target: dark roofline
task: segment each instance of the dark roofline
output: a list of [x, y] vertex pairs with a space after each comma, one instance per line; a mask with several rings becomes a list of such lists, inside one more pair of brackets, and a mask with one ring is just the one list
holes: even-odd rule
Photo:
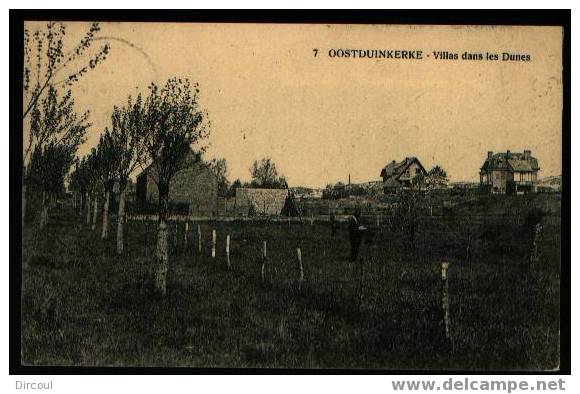
[[[392, 178], [396, 180], [406, 171], [409, 166], [415, 162], [418, 164], [422, 171], [426, 174], [427, 172], [422, 164], [416, 156], [406, 157], [405, 160], [400, 163], [396, 163], [395, 164], [400, 164], [397, 168], [395, 165], [393, 172], [388, 178]], [[384, 172], [387, 167], [392, 164], [392, 162], [382, 168], [380, 176], [384, 178]]]

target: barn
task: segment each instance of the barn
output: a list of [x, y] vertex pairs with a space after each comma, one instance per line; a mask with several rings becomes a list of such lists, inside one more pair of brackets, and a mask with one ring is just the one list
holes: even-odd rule
[[[207, 163], [203, 161], [199, 154], [190, 149], [170, 183], [169, 200], [170, 205], [181, 210], [186, 210], [190, 215], [206, 216], [215, 215], [217, 211], [218, 195], [218, 191], [217, 178]], [[156, 182], [155, 167], [152, 163], [137, 176], [136, 187], [136, 199], [140, 206], [146, 206], [152, 204], [157, 204], [159, 195]]]

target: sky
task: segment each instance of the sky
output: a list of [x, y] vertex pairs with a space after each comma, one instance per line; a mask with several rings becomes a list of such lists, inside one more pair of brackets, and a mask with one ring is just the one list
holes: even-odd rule
[[[200, 84], [200, 104], [209, 114], [211, 129], [207, 159], [222, 157], [228, 161], [229, 179], [249, 180], [252, 161], [270, 156], [291, 186], [319, 187], [340, 181], [365, 182], [379, 179], [380, 169], [393, 160], [416, 155], [427, 169], [437, 164], [446, 170], [451, 181], [478, 181], [480, 168], [489, 150], [519, 152], [529, 148], [540, 163], [540, 177], [561, 174], [561, 142], [562, 130], [561, 29], [554, 27], [519, 27], [248, 24], [128, 23], [102, 23], [96, 44], [111, 43], [109, 58], [74, 85], [73, 93], [78, 111], [90, 110], [91, 125], [87, 141], [79, 150], [79, 156], [87, 153], [98, 141], [99, 136], [109, 124], [113, 105], [124, 105], [128, 95], [143, 92], [152, 81], [162, 85], [169, 77], [187, 78]], [[423, 51], [424, 60], [339, 58], [329, 56], [330, 49], [394, 49]], [[530, 61], [494, 61], [460, 60], [464, 51], [481, 54], [506, 52], [530, 55]], [[89, 24], [67, 22], [67, 46], [77, 42]], [[435, 60], [433, 51], [457, 52], [459, 60]]]

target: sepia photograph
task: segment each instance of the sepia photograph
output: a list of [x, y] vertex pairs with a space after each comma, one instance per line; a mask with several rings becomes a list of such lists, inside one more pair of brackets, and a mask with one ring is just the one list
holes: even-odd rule
[[564, 30], [562, 26], [489, 24], [289, 23], [99, 20], [39, 17], [23, 20], [20, 41], [21, 71], [11, 75], [11, 85], [21, 85], [21, 110], [11, 112], [22, 128], [21, 147], [11, 142], [10, 151], [18, 151], [20, 190], [12, 189], [10, 199], [21, 199], [21, 262], [10, 266], [18, 272], [16, 304], [19, 309], [19, 355], [21, 367], [119, 368], [140, 367], [267, 371], [484, 371], [556, 372], [562, 369], [563, 339], [563, 276], [570, 275], [570, 262], [562, 260], [571, 240], [562, 234], [562, 202], [568, 192], [563, 158], [570, 122], [564, 119]]

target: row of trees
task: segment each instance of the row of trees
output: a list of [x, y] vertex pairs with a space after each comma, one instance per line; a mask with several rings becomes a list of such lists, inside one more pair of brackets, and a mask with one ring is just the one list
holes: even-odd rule
[[[90, 126], [88, 112], [77, 114], [71, 88], [82, 77], [106, 59], [110, 49], [108, 42], [93, 50], [100, 27], [98, 23], [92, 23], [80, 41], [68, 51], [64, 50], [65, 24], [49, 22], [35, 30], [24, 29], [23, 120], [28, 129], [23, 155], [22, 225], [26, 216], [28, 191], [40, 196], [41, 208], [39, 225], [42, 229], [47, 224], [50, 205], [55, 203], [57, 195], [63, 192], [65, 180], [71, 169], [69, 184], [81, 209], [86, 208], [87, 222], [91, 222], [94, 230], [100, 227], [102, 238], [108, 238], [109, 203], [114, 187], [118, 185], [119, 199], [117, 219], [117, 252], [122, 253], [124, 249], [125, 196], [128, 178], [137, 167], [152, 162], [150, 175], [157, 185], [159, 192], [159, 217], [156, 258], [155, 283], [158, 291], [165, 295], [168, 264], [168, 238], [167, 227], [169, 185], [191, 145], [198, 145], [200, 154], [204, 151], [203, 141], [209, 137], [210, 125], [206, 114], [199, 106], [199, 86], [178, 78], [169, 79], [162, 88], [151, 83], [146, 97], [129, 98], [124, 106], [113, 108], [110, 126], [102, 133], [97, 147], [80, 160], [76, 159], [78, 148], [86, 139], [86, 133]], [[98, 214], [100, 198], [103, 198], [102, 226], [97, 226], [96, 219]], [[223, 163], [225, 177], [225, 162], [216, 162], [216, 168]]]
[[86, 133], [90, 125], [88, 111], [80, 115], [75, 111], [75, 106], [70, 87], [89, 71], [106, 59], [110, 48], [108, 42], [90, 54], [100, 27], [98, 23], [92, 23], [79, 42], [71, 49], [65, 52], [63, 41], [66, 34], [65, 24], [49, 21], [45, 26], [32, 30], [26, 27], [24, 31], [23, 100], [23, 117], [24, 126], [27, 130], [22, 159], [22, 222], [23, 226], [27, 208], [28, 195], [31, 190], [41, 202], [40, 227], [44, 227], [47, 221], [49, 205], [54, 203], [55, 197], [64, 188], [64, 179], [75, 159], [78, 148], [84, 141]]
[[[156, 289], [162, 294], [166, 294], [166, 278], [168, 270], [168, 225], [170, 184], [192, 146], [195, 145], [199, 154], [194, 156], [199, 160], [206, 147], [203, 142], [209, 137], [210, 125], [206, 114], [199, 105], [199, 84], [192, 84], [186, 79], [171, 78], [161, 88], [152, 82], [144, 99], [140, 94], [134, 99], [130, 96], [123, 107], [114, 107], [111, 119], [111, 127], [104, 130], [97, 146], [90, 154], [82, 158], [71, 175], [70, 188], [75, 195], [75, 201], [81, 201], [80, 209], [86, 208], [87, 222], [92, 221], [92, 230], [97, 228], [98, 209], [102, 205], [102, 215], [101, 238], [106, 239], [108, 235], [110, 197], [116, 184], [119, 196], [117, 218], [117, 253], [121, 254], [124, 250], [124, 234], [126, 189], [129, 177], [136, 169], [150, 163], [149, 174], [159, 190], [158, 221], [155, 278]], [[93, 217], [91, 221], [90, 214], [91, 204], [93, 211]], [[101, 205], [98, 200], [101, 196], [104, 200]]]

